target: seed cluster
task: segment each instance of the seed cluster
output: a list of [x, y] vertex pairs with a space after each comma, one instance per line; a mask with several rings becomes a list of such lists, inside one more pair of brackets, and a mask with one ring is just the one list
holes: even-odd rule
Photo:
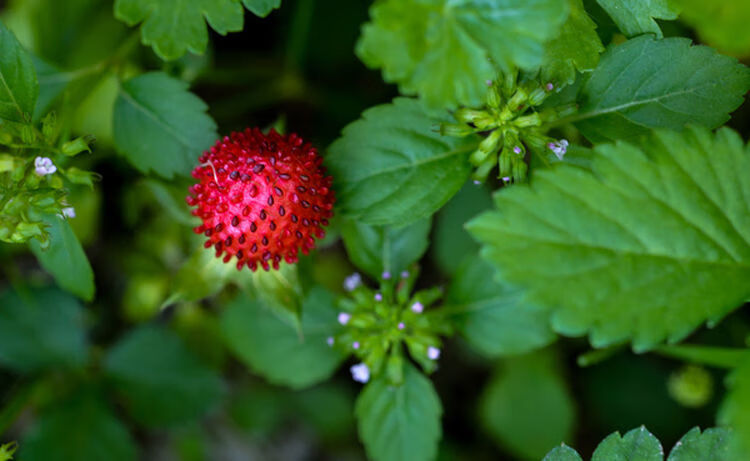
[[328, 225], [335, 200], [331, 177], [325, 175], [322, 159], [315, 148], [295, 134], [284, 136], [272, 129], [266, 136], [257, 128], [249, 128], [241, 132], [234, 132], [220, 140], [199, 158], [200, 163], [191, 174], [200, 182], [190, 187], [186, 203], [196, 208], [191, 211], [204, 222], [193, 230], [208, 237], [205, 248], [214, 246], [217, 258], [222, 255], [225, 263], [235, 257], [238, 270], [245, 266], [255, 271], [259, 265], [268, 271], [271, 266], [277, 270], [282, 259], [290, 264], [297, 262], [299, 250], [305, 255], [315, 246], [315, 237], [323, 238], [325, 234], [323, 227]]

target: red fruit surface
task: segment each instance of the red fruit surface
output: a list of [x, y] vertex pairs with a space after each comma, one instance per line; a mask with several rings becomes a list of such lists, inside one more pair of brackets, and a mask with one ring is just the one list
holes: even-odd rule
[[220, 140], [199, 158], [200, 164], [191, 174], [200, 182], [190, 187], [186, 202], [193, 207], [192, 213], [204, 222], [193, 230], [197, 233], [203, 233], [208, 239], [205, 244], [206, 248], [214, 246], [217, 257], [223, 256], [225, 264], [235, 257], [238, 270], [245, 266], [255, 271], [259, 265], [268, 271], [271, 266], [278, 270], [280, 262], [295, 263], [298, 259], [298, 251], [306, 254], [315, 246], [315, 237], [322, 238], [335, 201], [331, 176], [326, 176], [322, 161], [315, 148], [295, 134], [283, 136], [272, 129], [266, 136], [257, 128], [249, 128], [241, 132], [234, 132]]

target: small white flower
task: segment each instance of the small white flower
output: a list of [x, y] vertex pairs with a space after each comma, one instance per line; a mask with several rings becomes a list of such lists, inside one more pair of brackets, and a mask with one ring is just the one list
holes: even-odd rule
[[333, 337], [328, 337], [326, 340], [328, 346], [333, 346], [335, 341]]
[[569, 145], [568, 141], [566, 139], [562, 139], [556, 142], [551, 142], [546, 146], [556, 155], [558, 159], [562, 161], [565, 154]]
[[63, 217], [68, 218], [75, 218], [76, 216], [75, 209], [72, 207], [66, 207], [61, 210]]
[[502, 179], [504, 183], [509, 183], [511, 181], [511, 177], [503, 177]]
[[354, 291], [357, 287], [361, 285], [362, 281], [360, 273], [353, 273], [353, 274], [345, 278], [343, 285], [344, 289], [348, 292]]
[[413, 312], [418, 314], [423, 312], [424, 308], [423, 304], [421, 302], [417, 301], [416, 302], [412, 304], [411, 309]]
[[379, 302], [383, 300], [383, 297], [381, 293], [376, 293], [374, 296], [375, 301]]
[[350, 371], [352, 375], [353, 380], [362, 383], [367, 383], [370, 378], [370, 371], [367, 365], [363, 363], [359, 363], [350, 367]]
[[342, 325], [346, 325], [349, 321], [351, 317], [351, 314], [344, 312], [342, 312], [338, 314], [338, 322]]
[[440, 349], [432, 346], [429, 346], [427, 350], [427, 355], [430, 360], [436, 360], [440, 357], [440, 353], [441, 353]]
[[46, 157], [36, 157], [34, 162], [36, 175], [43, 176], [55, 173], [57, 169], [52, 160]]
[[554, 84], [550, 82], [551, 83], [547, 83], [545, 87], [547, 91], [552, 91], [554, 88]]
[[481, 181], [477, 180], [474, 180], [473, 183], [475, 185], [481, 185]]
[[391, 273], [388, 271], [384, 271], [382, 274], [382, 278], [385, 280], [387, 280], [391, 279]]
[[513, 152], [516, 154], [521, 154], [522, 151], [520, 147], [518, 146], [516, 146], [513, 148]]
[[360, 348], [360, 343], [358, 341], [354, 341], [352, 344], [352, 348], [355, 349], [355, 350]]
[[398, 327], [399, 330], [403, 330], [405, 329], [405, 325], [404, 322], [400, 322], [397, 327]]

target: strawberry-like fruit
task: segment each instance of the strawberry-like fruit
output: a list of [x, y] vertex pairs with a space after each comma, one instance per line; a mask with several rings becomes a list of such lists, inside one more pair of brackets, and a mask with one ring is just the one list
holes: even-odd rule
[[266, 136], [257, 128], [249, 128], [242, 132], [234, 132], [220, 140], [199, 158], [200, 163], [191, 174], [200, 182], [190, 187], [186, 202], [193, 207], [192, 213], [204, 222], [193, 230], [197, 233], [203, 233], [208, 239], [205, 244], [206, 248], [214, 246], [217, 258], [223, 254], [225, 264], [235, 257], [238, 270], [245, 266], [255, 271], [259, 265], [268, 271], [271, 266], [278, 270], [280, 262], [296, 263], [299, 250], [306, 255], [315, 245], [314, 237], [323, 238], [325, 234], [323, 228], [331, 217], [335, 199], [330, 176], [326, 176], [322, 161], [315, 148], [295, 134], [283, 136], [272, 129]]

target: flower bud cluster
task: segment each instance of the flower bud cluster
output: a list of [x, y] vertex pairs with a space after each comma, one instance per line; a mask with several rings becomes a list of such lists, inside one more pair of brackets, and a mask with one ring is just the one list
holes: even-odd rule
[[415, 269], [392, 274], [388, 272], [381, 273], [379, 291], [366, 286], [358, 273], [344, 279], [343, 286], [349, 295], [339, 301], [338, 323], [344, 327], [338, 335], [327, 338], [328, 345], [352, 354], [360, 361], [350, 368], [354, 381], [365, 382], [384, 373], [391, 383], [398, 384], [403, 381], [405, 351], [427, 373], [435, 371], [441, 352], [439, 335], [449, 333], [449, 329], [433, 306], [442, 296], [442, 288], [431, 288], [411, 294], [419, 271]]

